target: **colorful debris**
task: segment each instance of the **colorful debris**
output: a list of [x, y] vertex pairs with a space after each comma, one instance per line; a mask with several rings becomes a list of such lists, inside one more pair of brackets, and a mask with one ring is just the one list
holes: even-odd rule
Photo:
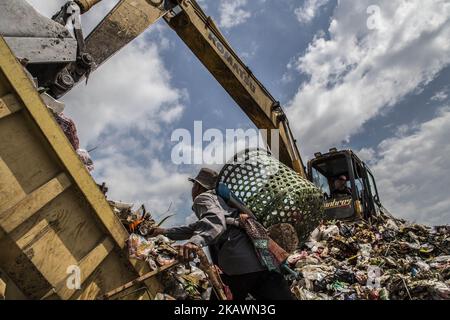
[[410, 223], [381, 214], [369, 223], [364, 221], [349, 223], [331, 221], [323, 223], [311, 235], [308, 241], [301, 249], [289, 257], [288, 262], [301, 276], [292, 283], [292, 291], [299, 300], [387, 300], [450, 299], [450, 233], [448, 227], [438, 227], [432, 228]]

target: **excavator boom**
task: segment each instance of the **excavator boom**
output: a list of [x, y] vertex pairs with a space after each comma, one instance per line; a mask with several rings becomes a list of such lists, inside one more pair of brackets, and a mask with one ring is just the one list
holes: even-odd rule
[[[280, 105], [247, 67], [228, 43], [211, 18], [207, 16], [195, 0], [121, 0], [85, 40], [85, 50], [92, 58], [95, 64], [88, 72], [93, 72], [96, 68], [129, 43], [162, 17], [211, 73], [251, 120], [259, 129], [278, 130], [279, 138], [272, 142], [272, 134], [267, 134], [267, 144], [272, 150], [278, 147], [278, 153], [280, 161], [292, 168], [302, 176], [306, 178], [305, 169], [286, 117]], [[101, 0], [77, 0], [83, 13]], [[69, 87], [57, 94], [58, 98], [68, 92], [73, 87]], [[81, 82], [82, 77], [74, 77], [76, 82]]]
[[155, 6], [151, 5], [152, 1], [142, 0], [121, 0], [96, 27], [89, 35], [86, 40], [86, 49], [91, 55], [96, 63], [97, 67], [105, 62], [112, 56], [141, 34], [151, 25], [157, 21], [167, 12], [163, 6]]
[[[279, 129], [279, 154], [280, 160], [306, 178], [303, 163], [290, 129], [288, 121], [279, 103], [258, 80], [243, 62], [228, 43], [211, 18], [206, 15], [196, 1], [192, 0], [180, 1], [181, 10], [174, 16], [168, 14], [163, 17], [166, 21], [210, 72], [259, 129]], [[269, 138], [268, 145], [272, 146]]]

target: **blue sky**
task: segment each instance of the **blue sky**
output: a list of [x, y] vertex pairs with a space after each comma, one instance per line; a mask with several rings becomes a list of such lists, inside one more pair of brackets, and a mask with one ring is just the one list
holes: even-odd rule
[[[219, 26], [237, 52], [258, 78], [285, 107], [305, 161], [316, 151], [325, 151], [334, 146], [354, 149], [369, 162], [377, 179], [383, 204], [395, 214], [413, 221], [431, 224], [450, 224], [450, 200], [448, 196], [450, 156], [450, 98], [450, 2], [442, 0], [429, 1], [345, 0], [228, 0], [212, 1], [198, 1]], [[249, 128], [253, 125], [227, 94], [164, 21], [159, 21], [129, 46], [109, 61], [91, 76], [88, 86], [80, 85], [65, 98], [67, 112], [77, 123], [82, 145], [87, 148], [98, 147], [92, 154], [96, 167], [93, 175], [99, 182], [106, 181], [110, 188], [110, 198], [137, 203], [144, 202], [158, 217], [172, 202], [172, 208], [177, 214], [172, 224], [184, 223], [190, 214], [190, 186], [185, 177], [196, 174], [197, 166], [174, 166], [169, 157], [174, 143], [169, 140], [175, 128], [193, 129], [193, 121], [202, 120], [204, 128]], [[103, 2], [82, 18], [86, 29], [90, 30], [117, 1]], [[62, 1], [29, 1], [46, 15], [56, 11]]]

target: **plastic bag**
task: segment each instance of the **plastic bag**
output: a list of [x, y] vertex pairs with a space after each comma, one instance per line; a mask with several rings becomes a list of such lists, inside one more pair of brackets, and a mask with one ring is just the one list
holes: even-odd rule
[[155, 245], [153, 241], [148, 241], [144, 238], [136, 234], [131, 234], [128, 240], [128, 243], [129, 257], [132, 258], [140, 260], [147, 260], [147, 259], [151, 252], [155, 249]]
[[88, 152], [84, 149], [77, 149], [76, 151], [79, 157], [89, 172], [93, 171], [94, 169], [94, 165], [93, 161], [90, 156]]

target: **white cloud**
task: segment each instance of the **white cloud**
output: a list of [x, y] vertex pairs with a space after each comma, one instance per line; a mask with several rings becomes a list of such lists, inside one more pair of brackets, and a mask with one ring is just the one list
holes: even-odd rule
[[368, 164], [369, 164], [374, 161], [375, 154], [375, 150], [371, 148], [363, 148], [358, 151], [357, 154], [360, 159]]
[[231, 28], [246, 22], [251, 16], [251, 12], [245, 9], [245, 7], [247, 4], [247, 0], [221, 0], [219, 8], [220, 18], [220, 26], [224, 28]]
[[197, 0], [197, 2], [201, 7], [204, 10], [208, 10], [208, 5], [207, 0]]
[[450, 167], [450, 146], [448, 142], [450, 138], [450, 108], [442, 110], [437, 117], [420, 125], [416, 131], [405, 136], [391, 138], [380, 143], [376, 151], [376, 157], [374, 151], [370, 152], [373, 160], [372, 169], [377, 181], [378, 187], [383, 205], [394, 215], [413, 221], [434, 225], [450, 224], [450, 199], [448, 195], [448, 190], [450, 183], [450, 177], [447, 173]]
[[[112, 199], [135, 203], [136, 206], [144, 203], [149, 210], [151, 210], [155, 217], [160, 216], [172, 203], [172, 212], [176, 212], [184, 208], [189, 199], [190, 193], [190, 185], [187, 179], [189, 174], [179, 172], [177, 167], [169, 163], [165, 163], [159, 159], [157, 149], [143, 144], [132, 137], [128, 139], [120, 139], [118, 143], [114, 144], [103, 150], [100, 158], [95, 160], [95, 165], [98, 169], [95, 173], [97, 181], [101, 182], [106, 181], [109, 188], [108, 197]], [[184, 222], [184, 217], [179, 217], [178, 222]], [[184, 212], [177, 212], [180, 214], [187, 214]]]
[[28, 4], [29, 3], [37, 10], [43, 15], [50, 17], [58, 11], [66, 1], [62, 0], [45, 1], [35, 0], [27, 0]]
[[297, 17], [298, 21], [303, 24], [305, 24], [311, 22], [317, 15], [319, 11], [319, 9], [328, 3], [328, 0], [306, 0], [301, 7], [297, 8], [294, 12]]
[[[182, 129], [173, 133], [172, 138], [176, 145], [172, 150], [172, 158], [179, 164], [191, 164], [198, 165], [198, 169], [205, 166], [215, 170], [220, 171], [224, 164], [231, 160], [235, 154], [247, 149], [254, 149], [258, 148], [263, 149], [267, 148], [264, 140], [263, 133], [255, 129], [236, 129], [238, 130], [229, 129], [222, 131], [218, 129], [209, 129], [202, 131], [202, 127], [197, 125], [201, 122], [196, 122], [196, 127], [194, 127], [194, 132], [198, 130], [200, 134], [191, 135], [187, 129]], [[272, 151], [276, 155], [277, 149]]]
[[129, 45], [94, 72], [89, 79], [88, 85], [81, 84], [67, 95], [65, 101], [69, 105], [68, 110], [73, 117], [80, 120], [78, 124], [81, 140], [85, 143], [91, 143], [97, 139], [99, 135], [109, 129], [116, 128], [124, 130], [131, 128], [138, 129], [144, 134], [154, 134], [160, 131], [160, 121], [172, 122], [178, 119], [184, 109], [180, 104], [180, 100], [183, 96], [183, 92], [170, 86], [170, 75], [166, 69], [159, 55], [157, 46], [151, 43], [146, 43], [141, 36], [138, 40]]
[[436, 92], [431, 99], [432, 101], [441, 102], [445, 101], [448, 97], [448, 89], [443, 89], [443, 90]]
[[[315, 37], [304, 55], [297, 59], [296, 66], [298, 71], [306, 74], [309, 78], [300, 88], [288, 106], [287, 111], [291, 123], [305, 154], [309, 155], [318, 150], [325, 150], [349, 138], [360, 130], [363, 124], [387, 108], [393, 106], [409, 93], [414, 92], [429, 83], [450, 61], [450, 3], [444, 0], [428, 1], [413, 0], [409, 1], [396, 1], [384, 0], [374, 1], [380, 10], [378, 15], [367, 15], [367, 8], [375, 3], [371, 0], [363, 0], [357, 1], [341, 0], [336, 8], [328, 30], [329, 38]], [[368, 29], [374, 25], [379, 27], [374, 30]]]
[[260, 48], [257, 42], [253, 41], [252, 41], [249, 46], [248, 51], [245, 51], [240, 54], [242, 59], [249, 60], [255, 57]]

